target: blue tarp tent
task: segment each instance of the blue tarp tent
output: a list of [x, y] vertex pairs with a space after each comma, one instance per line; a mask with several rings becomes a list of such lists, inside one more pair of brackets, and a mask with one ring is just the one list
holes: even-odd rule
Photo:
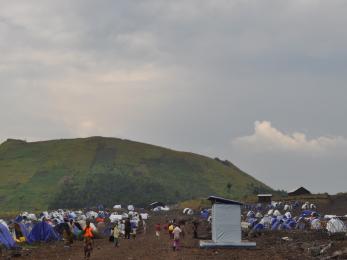
[[305, 210], [303, 211], [302, 212], [301, 217], [310, 217], [311, 215], [314, 211], [309, 210]]
[[18, 247], [17, 246], [11, 234], [7, 228], [2, 224], [0, 224], [0, 245], [2, 245], [8, 249], [14, 248]]
[[264, 225], [260, 223], [256, 224], [253, 228], [253, 231], [260, 231], [264, 229]]
[[200, 217], [207, 220], [209, 216], [209, 214], [208, 210], [203, 210], [202, 212], [201, 210]]
[[[15, 229], [17, 230], [17, 228], [19, 227], [19, 229], [23, 236], [25, 237], [26, 241], [30, 242], [28, 240], [29, 233], [30, 233], [28, 229], [28, 227], [27, 227], [22, 223], [15, 223]], [[17, 231], [16, 232], [16, 237], [17, 235]], [[18, 226], [18, 227], [16, 227], [17, 224]]]
[[33, 228], [28, 237], [28, 241], [29, 243], [42, 241], [46, 242], [51, 241], [55, 241], [60, 239], [60, 236], [54, 230], [52, 226], [45, 222], [38, 222]]

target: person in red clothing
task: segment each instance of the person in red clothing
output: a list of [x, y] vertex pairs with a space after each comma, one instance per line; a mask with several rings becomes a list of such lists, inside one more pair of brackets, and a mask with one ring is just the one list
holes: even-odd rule
[[155, 229], [156, 233], [155, 231], [157, 239], [161, 238], [160, 237], [161, 226], [160, 223], [158, 223], [155, 225]]

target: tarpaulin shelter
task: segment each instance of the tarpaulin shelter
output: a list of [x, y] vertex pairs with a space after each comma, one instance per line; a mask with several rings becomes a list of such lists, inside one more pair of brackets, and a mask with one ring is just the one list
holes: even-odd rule
[[19, 239], [21, 234], [25, 239], [25, 241], [28, 241], [28, 238], [30, 233], [27, 227], [22, 223], [16, 223], [14, 224], [16, 237], [18, 239]]
[[3, 245], [5, 248], [10, 249], [15, 248], [17, 247], [15, 242], [11, 234], [7, 228], [7, 227], [2, 224], [0, 224], [0, 245]]
[[328, 221], [326, 228], [327, 230], [330, 234], [339, 233], [345, 233], [347, 231], [347, 227], [346, 226], [342, 220], [336, 218], [332, 218], [332, 219]]
[[28, 237], [28, 242], [34, 242], [45, 241], [43, 242], [54, 241], [59, 240], [60, 238], [59, 234], [56, 233], [52, 226], [47, 223], [43, 221], [44, 222], [38, 222], [33, 228]]
[[151, 209], [153, 209], [157, 207], [165, 207], [166, 205], [165, 204], [161, 202], [156, 201], [150, 204], [149, 205]]

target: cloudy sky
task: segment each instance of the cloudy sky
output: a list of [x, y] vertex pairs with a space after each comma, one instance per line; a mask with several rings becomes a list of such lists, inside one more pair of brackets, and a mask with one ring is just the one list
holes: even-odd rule
[[82, 137], [97, 135], [126, 138], [230, 160], [241, 168], [274, 188], [290, 190], [301, 185], [315, 192], [331, 192], [346, 191], [347, 173], [347, 29], [347, 1], [293, 0], [289, 1], [225, 0], [205, 1], [191, 0], [173, 1], [55, 0], [0, 0], [0, 141], [13, 137], [29, 140]]

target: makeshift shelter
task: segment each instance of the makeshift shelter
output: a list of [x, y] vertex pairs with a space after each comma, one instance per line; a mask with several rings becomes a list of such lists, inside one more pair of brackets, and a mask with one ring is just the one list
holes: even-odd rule
[[1, 245], [8, 249], [16, 248], [17, 247], [15, 242], [12, 236], [7, 227], [2, 224], [0, 224], [0, 247]]
[[27, 227], [22, 223], [14, 223], [14, 226], [16, 239], [22, 242], [24, 242], [23, 239], [23, 237], [25, 241], [28, 241], [29, 231]]
[[328, 221], [326, 228], [327, 230], [330, 234], [339, 233], [345, 233], [347, 230], [346, 226], [342, 220], [336, 218], [332, 218], [332, 219]]
[[258, 199], [258, 203], [262, 203], [271, 204], [272, 200], [272, 196], [274, 195], [270, 194], [259, 194], [257, 195]]
[[47, 223], [44, 221], [36, 224], [33, 228], [28, 237], [28, 242], [37, 242], [42, 241], [46, 242], [51, 241], [55, 241], [60, 239], [59, 235], [56, 233], [52, 226]]
[[193, 210], [189, 208], [185, 208], [183, 211], [183, 214], [189, 215], [193, 215], [194, 213], [194, 211]]
[[255, 247], [257, 243], [241, 241], [241, 207], [242, 203], [235, 201], [213, 196], [208, 198], [212, 203], [212, 241], [200, 241], [200, 247], [203, 248], [226, 247]]
[[307, 195], [311, 195], [311, 192], [307, 190], [307, 189], [303, 187], [299, 187], [299, 188], [293, 190], [289, 192], [288, 191], [288, 196], [294, 196]]
[[159, 207], [165, 207], [166, 205], [164, 203], [160, 202], [156, 202], [158, 201], [154, 202], [150, 204], [149, 205], [151, 209], [153, 209]]

